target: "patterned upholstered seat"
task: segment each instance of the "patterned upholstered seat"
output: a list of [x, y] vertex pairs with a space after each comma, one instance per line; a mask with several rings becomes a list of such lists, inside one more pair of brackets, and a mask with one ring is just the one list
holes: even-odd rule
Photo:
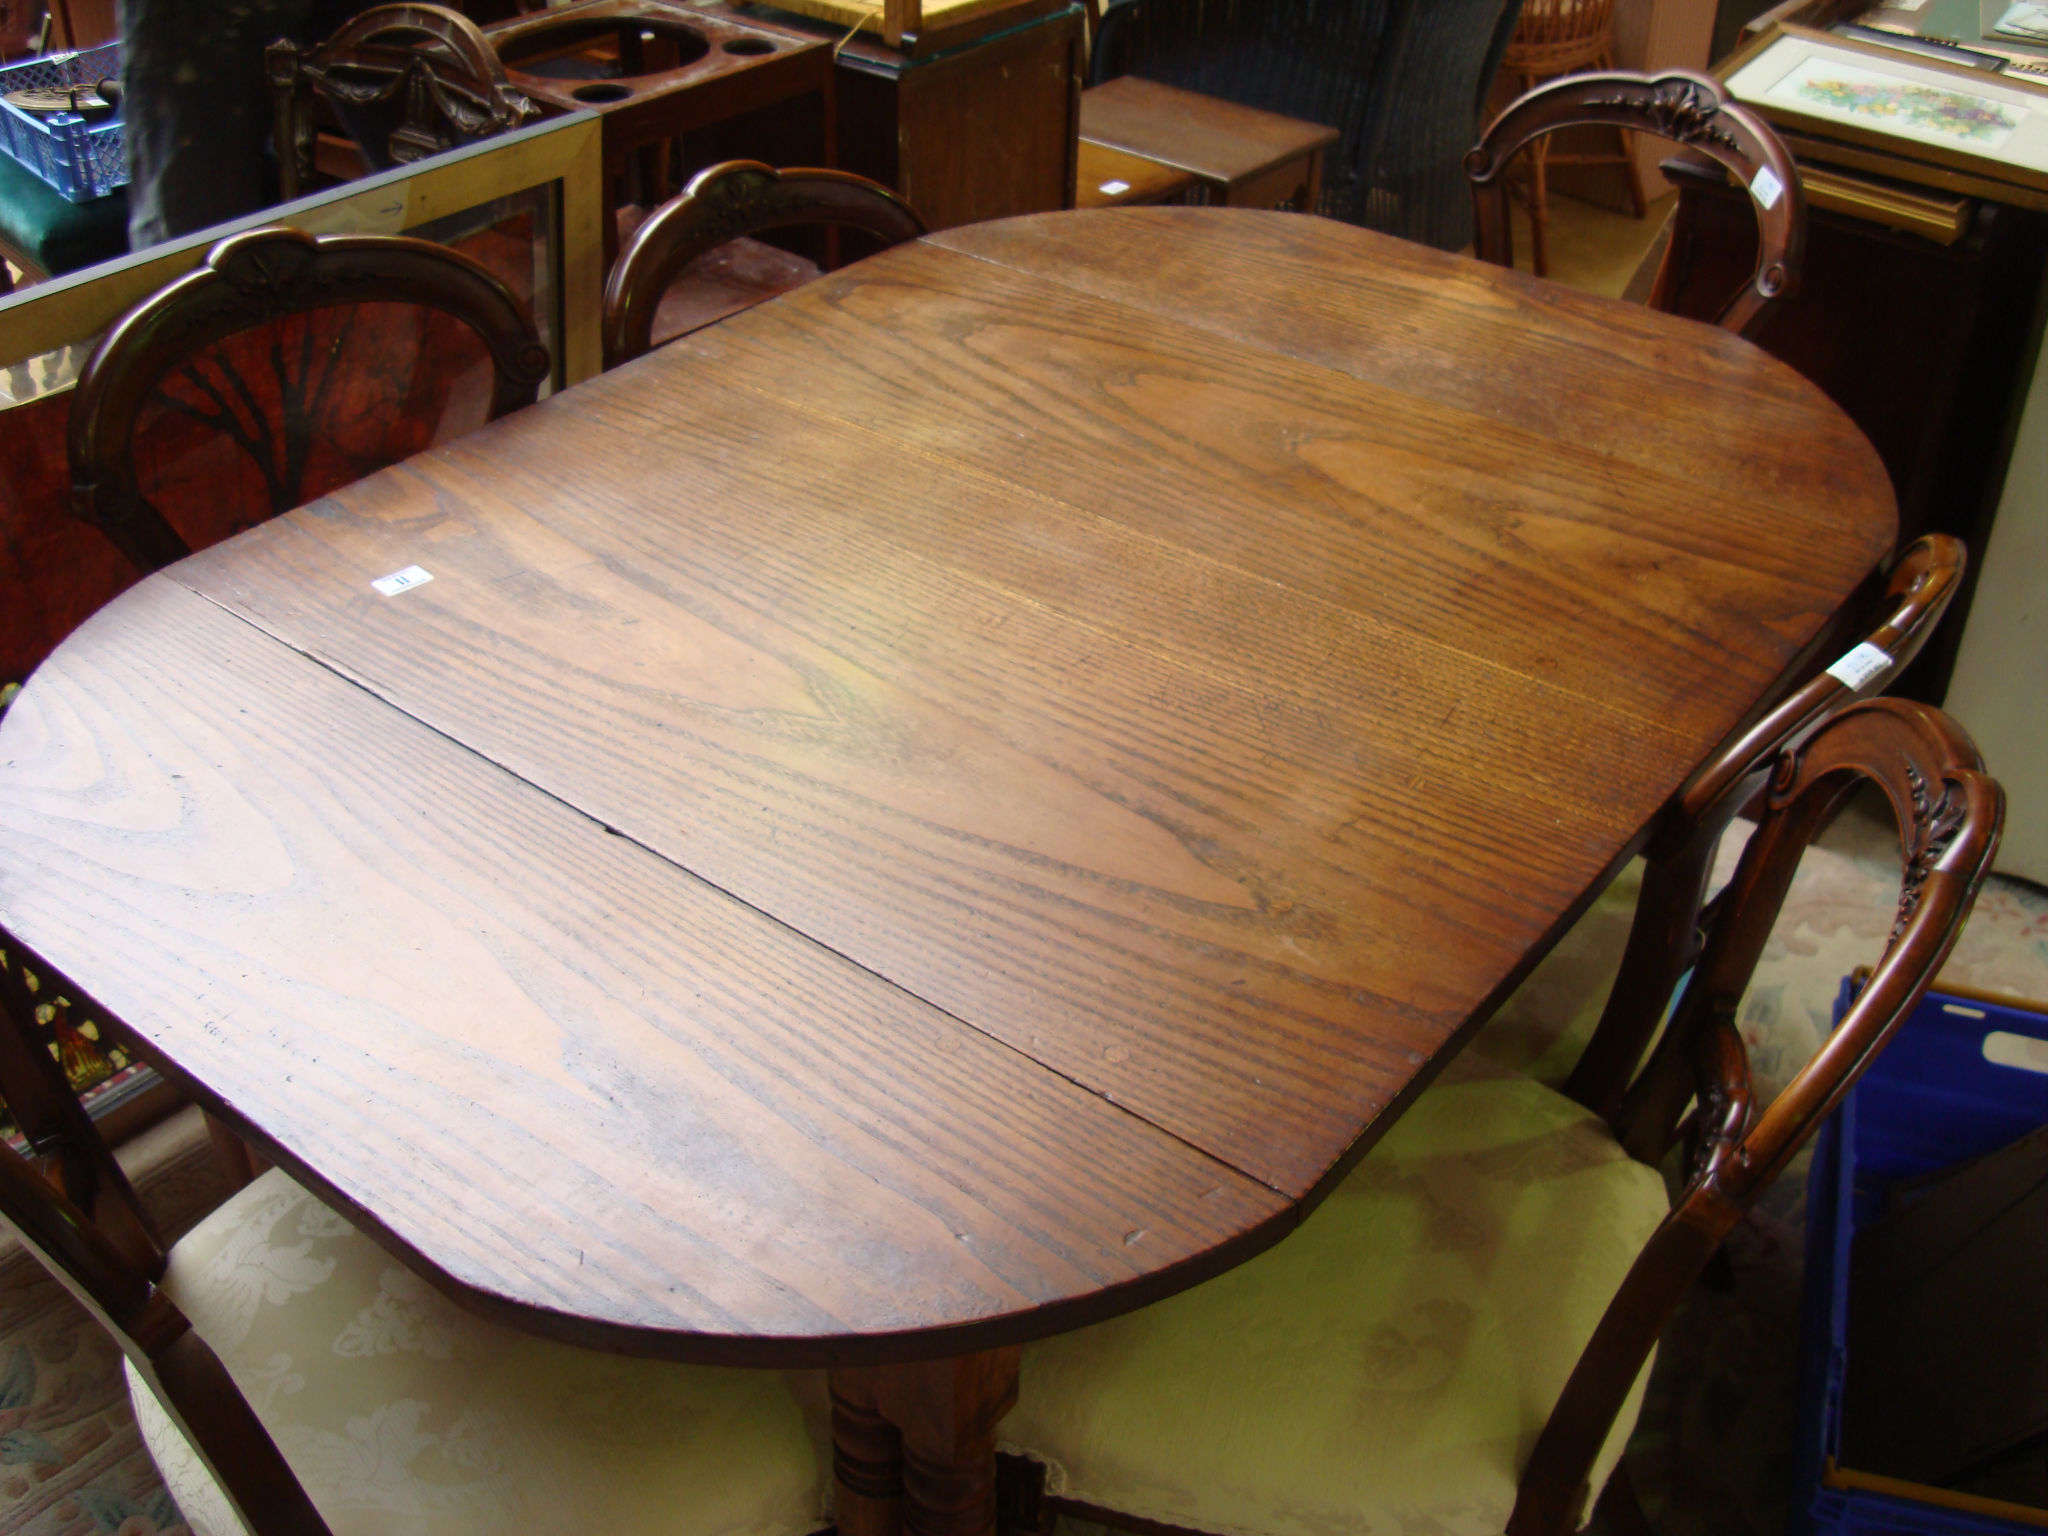
[[[799, 1536], [828, 1524], [829, 1436], [805, 1404], [824, 1400], [822, 1381], [788, 1374], [657, 1363], [574, 1349], [485, 1323], [458, 1309], [280, 1172], [272, 1171], [240, 1192], [172, 1250], [163, 1287], [225, 1364], [336, 1536], [438, 1536], [442, 1533], [685, 1532], [713, 1536]], [[187, 1443], [131, 1367], [130, 1392], [145, 1441], [197, 1536], [242, 1536], [243, 1528]]]
[[[1604, 1309], [1669, 1207], [1661, 1177], [1625, 1154], [1602, 1122], [1547, 1088], [1466, 1054], [1431, 1088], [1300, 1229], [1263, 1256], [1166, 1302], [1026, 1349], [1019, 1406], [1001, 1427], [1004, 1441], [1048, 1464], [1047, 1492], [1130, 1516], [1234, 1536], [1501, 1532], [1528, 1452]], [[1602, 1484], [1621, 1452], [1639, 1406], [1647, 1365], [1595, 1468]]]

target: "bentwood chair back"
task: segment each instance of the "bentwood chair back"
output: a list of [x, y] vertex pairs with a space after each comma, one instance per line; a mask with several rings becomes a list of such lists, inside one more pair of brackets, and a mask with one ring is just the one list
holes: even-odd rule
[[[1061, 1476], [1047, 1491], [1051, 1509], [1152, 1534], [1172, 1527], [1260, 1536], [1359, 1536], [1386, 1529], [1505, 1529], [1512, 1536], [1560, 1536], [1578, 1525], [1620, 1458], [1657, 1337], [1716, 1246], [1855, 1082], [1926, 990], [1956, 940], [1997, 845], [2004, 799], [1962, 730], [1931, 707], [1881, 698], [1851, 705], [1775, 762], [1761, 823], [1717, 912], [1694, 982], [1613, 1126], [1521, 1075], [1461, 1058], [1430, 1087], [1288, 1237], [1249, 1263], [1149, 1308], [1025, 1348], [1018, 1405], [1003, 1434]], [[1851, 793], [1874, 784], [1897, 816], [1903, 849], [1899, 915], [1870, 980], [1820, 1050], [1767, 1110], [1757, 1112], [1735, 1013], [1806, 846]], [[1657, 1167], [1682, 1135], [1684, 1189], [1672, 1203]]]
[[1962, 580], [1968, 552], [1960, 540], [1943, 533], [1920, 537], [1899, 556], [1888, 575], [1877, 621], [1857, 645], [1746, 728], [1688, 780], [1662, 813], [1645, 852], [1640, 894], [1613, 989], [1563, 1088], [1567, 1095], [1611, 1120], [1681, 978], [1699, 956], [1703, 932], [1701, 916], [1717, 846], [1736, 815], [1758, 794], [1781, 757], [1856, 699], [1877, 694], [1912, 661], [1938, 625]]
[[1514, 260], [1507, 167], [1524, 146], [1561, 129], [1580, 126], [1620, 128], [1667, 139], [1712, 158], [1747, 190], [1760, 225], [1759, 256], [1753, 276], [1718, 315], [1719, 325], [1743, 333], [1767, 304], [1796, 287], [1802, 261], [1805, 223], [1803, 190], [1790, 154], [1766, 122], [1748, 108], [1728, 98], [1716, 80], [1692, 72], [1674, 71], [1656, 75], [1610, 71], [1567, 76], [1524, 94], [1502, 111], [1465, 159], [1476, 217], [1476, 253], [1484, 260], [1511, 267]]
[[311, 188], [316, 169], [316, 142], [322, 109], [348, 134], [373, 172], [515, 129], [539, 118], [539, 108], [511, 85], [495, 51], [474, 20], [444, 6], [420, 3], [378, 5], [360, 13], [322, 44], [310, 49], [280, 39], [267, 50], [282, 198], [288, 202]]
[[785, 229], [817, 225], [858, 230], [889, 246], [922, 236], [927, 228], [912, 207], [889, 188], [850, 173], [823, 169], [778, 169], [753, 161], [728, 161], [698, 172], [679, 195], [661, 206], [632, 235], [609, 274], [604, 297], [604, 349], [607, 368], [648, 352], [663, 296], [690, 263], [732, 240]]
[[232, 236], [212, 248], [203, 265], [128, 312], [102, 339], [84, 366], [72, 398], [68, 447], [76, 514], [101, 529], [141, 571], [154, 571], [209, 543], [534, 401], [551, 363], [524, 307], [502, 281], [459, 251], [402, 236], [316, 236], [272, 226]]

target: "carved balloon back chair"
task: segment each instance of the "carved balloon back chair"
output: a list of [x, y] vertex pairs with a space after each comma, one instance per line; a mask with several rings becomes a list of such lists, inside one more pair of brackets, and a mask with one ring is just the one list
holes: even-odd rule
[[68, 446], [76, 515], [97, 526], [144, 572], [533, 401], [551, 365], [526, 312], [506, 285], [464, 254], [427, 242], [391, 236], [312, 236], [292, 229], [266, 228], [235, 235], [213, 247], [204, 264], [125, 315], [94, 349], [74, 390]]
[[691, 263], [732, 241], [783, 229], [819, 225], [857, 230], [888, 247], [924, 235], [926, 226], [909, 204], [888, 188], [850, 173], [817, 169], [778, 170], [754, 161], [731, 161], [700, 171], [677, 197], [664, 204], [633, 233], [608, 277], [604, 301], [605, 362], [609, 368], [649, 351], [662, 300]]
[[477, 25], [459, 12], [433, 4], [405, 3], [373, 7], [354, 18], [325, 42], [309, 50], [281, 39], [267, 53], [283, 199], [290, 201], [312, 185], [322, 108], [350, 136], [373, 172], [514, 129], [539, 118], [539, 108], [510, 84], [496, 53]]
[[[1693, 982], [1638, 1083], [1608, 1122], [1516, 1073], [1461, 1059], [1418, 1099], [1292, 1235], [1235, 1271], [1148, 1308], [1026, 1348], [1007, 1439], [1061, 1475], [1046, 1491], [1054, 1510], [1155, 1535], [1174, 1529], [1267, 1533], [1452, 1527], [1559, 1536], [1577, 1527], [1620, 1458], [1654, 1342], [1717, 1245], [1846, 1094], [1923, 995], [1957, 938], [1998, 843], [2004, 800], [1965, 733], [1925, 705], [1882, 699], [1852, 705], [1775, 763], [1763, 816], [1717, 912]], [[1848, 797], [1873, 784], [1893, 809], [1902, 837], [1902, 882], [1896, 922], [1870, 979], [1820, 1049], [1768, 1109], [1757, 1110], [1736, 1013], [1805, 848]], [[1657, 1169], [1682, 1141], [1684, 1186], [1673, 1201]]]
[[1569, 127], [1615, 127], [1672, 140], [1715, 161], [1748, 191], [1760, 227], [1759, 255], [1754, 275], [1716, 317], [1720, 326], [1742, 334], [1767, 304], [1796, 287], [1803, 254], [1805, 217], [1802, 187], [1789, 152], [1763, 118], [1726, 96], [1717, 81], [1683, 70], [1654, 75], [1614, 71], [1567, 76], [1523, 95], [1503, 110], [1465, 160], [1477, 220], [1476, 251], [1481, 258], [1507, 267], [1514, 264], [1507, 167], [1518, 152], [1538, 138]]

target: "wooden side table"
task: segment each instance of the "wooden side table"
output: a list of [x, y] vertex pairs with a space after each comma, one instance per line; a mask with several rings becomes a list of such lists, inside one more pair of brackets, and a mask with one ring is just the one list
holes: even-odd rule
[[890, 186], [912, 204], [931, 230], [1071, 206], [1075, 188], [1079, 105], [1086, 58], [1082, 8], [1062, 0], [1025, 0], [944, 33], [927, 32], [893, 48], [877, 35], [857, 34], [837, 50], [838, 165]]
[[1232, 206], [1312, 211], [1320, 194], [1323, 153], [1341, 137], [1338, 130], [1214, 98], [1134, 76], [1124, 76], [1082, 93], [1080, 135], [1083, 142], [1125, 152], [1189, 174], [1196, 181], [1196, 201]]
[[1075, 200], [1077, 209], [1182, 203], [1190, 201], [1196, 184], [1193, 174], [1123, 150], [1085, 140], [1080, 141]]
[[[833, 164], [833, 71], [829, 41], [806, 34], [742, 20], [724, 6], [687, 6], [667, 0], [584, 0], [494, 25], [486, 30], [514, 86], [553, 112], [593, 109], [601, 115], [605, 190], [605, 258], [608, 266], [618, 253], [617, 209], [631, 202], [659, 202], [673, 190], [668, 145], [775, 106], [783, 115], [802, 106], [809, 130], [795, 160]], [[686, 150], [675, 181], [702, 167]], [[763, 144], [739, 152], [786, 158]]]

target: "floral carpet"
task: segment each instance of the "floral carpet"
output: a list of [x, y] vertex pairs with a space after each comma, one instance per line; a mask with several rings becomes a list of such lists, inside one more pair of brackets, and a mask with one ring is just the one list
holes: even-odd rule
[[[1787, 1525], [1805, 1173], [1803, 1160], [1786, 1173], [1727, 1244], [1733, 1281], [1700, 1284], [1666, 1335], [1627, 1462], [1651, 1526], [1665, 1536], [1777, 1536]], [[0, 1239], [0, 1532], [28, 1536], [189, 1536], [139, 1441], [126, 1398], [116, 1349], [92, 1321], [29, 1257]], [[1898, 890], [1898, 859], [1889, 823], [1853, 808], [1806, 857], [1744, 1005], [1740, 1022], [1762, 1097], [1773, 1097], [1807, 1060], [1828, 1030], [1841, 978], [1878, 954], [1892, 921]], [[2048, 892], [1994, 876], [1943, 976], [1954, 984], [2048, 1001]], [[122, 1150], [124, 1164], [169, 1237], [185, 1230], [227, 1193], [195, 1111], [189, 1111]], [[1517, 996], [1538, 1032], [1604, 990], [1627, 926], [1627, 911], [1600, 908], [1565, 939]], [[1730, 874], [1741, 840], [1731, 836], [1721, 855], [1719, 877]]]

